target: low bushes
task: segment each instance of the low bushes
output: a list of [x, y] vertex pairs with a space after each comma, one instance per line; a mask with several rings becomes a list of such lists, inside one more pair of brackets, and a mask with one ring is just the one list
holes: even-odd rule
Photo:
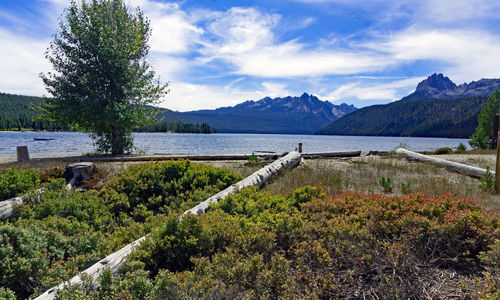
[[52, 179], [43, 185], [46, 192], [40, 196], [36, 195], [26, 197], [23, 204], [15, 206], [13, 217], [0, 225], [0, 294], [10, 295], [13, 291], [20, 300], [35, 295], [71, 277], [110, 253], [166, 223], [170, 214], [174, 219], [178, 214], [238, 180], [238, 176], [229, 171], [208, 166], [193, 164], [187, 161], [155, 163], [133, 166], [111, 180], [100, 190], [88, 190], [84, 192], [66, 191], [64, 179]]
[[495, 298], [500, 287], [498, 268], [500, 230], [498, 213], [486, 212], [473, 200], [452, 195], [432, 197], [419, 193], [403, 196], [391, 196], [346, 192], [333, 197], [327, 196], [316, 188], [306, 187], [296, 191], [287, 197], [260, 192], [252, 187], [221, 201], [205, 214], [199, 217], [188, 215], [181, 221], [172, 217], [133, 253], [119, 275], [104, 274], [101, 278], [101, 289], [70, 287], [61, 295], [61, 299], [69, 299], [77, 293], [91, 299], [99, 299], [111, 294], [140, 299], [215, 298], [367, 298], [394, 299], [447, 298], [457, 296], [468, 298]]
[[41, 182], [39, 173], [35, 171], [31, 170], [20, 170], [12, 168], [7, 171], [3, 173], [0, 173], [0, 201], [12, 198], [28, 191], [39, 186], [40, 182]]

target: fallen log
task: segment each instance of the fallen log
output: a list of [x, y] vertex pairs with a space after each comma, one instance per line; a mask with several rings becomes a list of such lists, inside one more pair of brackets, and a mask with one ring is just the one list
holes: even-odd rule
[[361, 155], [361, 151], [360, 150], [356, 150], [354, 151], [345, 151], [327, 152], [307, 153], [302, 154], [302, 157], [305, 159], [326, 158], [347, 157], [356, 157]]
[[[407, 150], [403, 148], [398, 148], [396, 151], [397, 154], [405, 157], [411, 159], [426, 163], [432, 164], [437, 166], [444, 167], [449, 170], [460, 173], [470, 176], [474, 177], [481, 178], [486, 171], [486, 169], [476, 167], [467, 165], [438, 158], [432, 157]], [[493, 176], [496, 172], [490, 171]]]
[[[211, 203], [215, 203], [227, 196], [235, 193], [242, 188], [252, 186], [260, 186], [266, 182], [269, 178], [283, 168], [293, 167], [301, 162], [301, 154], [297, 152], [291, 152], [285, 156], [260, 169], [244, 179], [209, 198], [193, 208], [183, 213], [183, 215], [190, 213], [197, 215], [204, 213]], [[148, 237], [148, 234], [122, 248], [116, 252], [111, 254], [67, 281], [62, 283], [55, 287], [51, 288], [35, 299], [44, 300], [53, 299], [57, 296], [57, 291], [70, 284], [78, 284], [82, 283], [81, 274], [86, 274], [95, 281], [106, 268], [110, 269], [114, 273], [118, 272], [120, 266], [124, 263], [127, 256], [143, 241]]]
[[300, 163], [301, 159], [300, 153], [294, 151], [285, 156], [262, 168], [252, 174], [244, 179], [216, 194], [192, 208], [183, 213], [185, 214], [191, 213], [195, 215], [200, 215], [206, 211], [210, 204], [215, 203], [229, 195], [234, 194], [245, 187], [254, 186], [261, 186], [272, 176], [282, 169], [292, 167]]
[[14, 205], [23, 203], [23, 198], [24, 197], [20, 196], [19, 197], [15, 197], [7, 200], [1, 201], [0, 202], [0, 220], [3, 220], [9, 218], [13, 213], [13, 209]]

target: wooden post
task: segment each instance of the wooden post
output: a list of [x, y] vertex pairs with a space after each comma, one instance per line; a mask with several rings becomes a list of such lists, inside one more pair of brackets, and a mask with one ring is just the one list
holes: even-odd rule
[[301, 153], [302, 153], [302, 143], [299, 143], [298, 146], [298, 152]]
[[27, 146], [18, 146], [17, 149], [17, 161], [20, 162], [26, 162], [30, 160], [29, 155], [28, 149]]
[[500, 131], [498, 131], [497, 136], [497, 147], [496, 160], [495, 179], [495, 191], [498, 192], [500, 191]]

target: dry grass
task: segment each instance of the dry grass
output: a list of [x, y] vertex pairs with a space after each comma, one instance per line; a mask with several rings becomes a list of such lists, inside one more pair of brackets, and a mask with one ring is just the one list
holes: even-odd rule
[[[439, 195], [443, 193], [456, 193], [460, 195], [476, 198], [485, 208], [500, 211], [500, 195], [494, 195], [484, 192], [479, 189], [480, 180], [456, 173], [450, 172], [443, 168], [417, 162], [411, 162], [397, 156], [369, 156], [346, 159], [330, 159], [306, 160], [299, 167], [284, 171], [269, 182], [264, 189], [285, 195], [304, 185], [321, 186], [328, 194], [337, 194], [347, 190], [354, 190], [369, 193], [382, 193], [383, 189], [379, 183], [381, 177], [390, 178], [393, 188], [393, 193], [398, 194], [402, 193], [401, 183], [411, 182], [409, 192], [422, 191], [432, 195]], [[493, 171], [495, 164], [495, 155], [475, 154], [461, 154], [441, 155], [437, 157], [484, 168], [489, 165]], [[203, 163], [228, 169], [244, 177], [248, 176], [267, 163], [253, 164], [249, 165], [246, 161], [199, 161]], [[127, 168], [131, 165], [144, 162], [99, 162], [95, 164], [97, 169], [108, 178]], [[42, 171], [57, 167], [65, 167], [70, 163], [53, 161], [41, 163], [17, 165], [16, 167], [31, 168]]]
[[422, 191], [431, 195], [440, 195], [444, 193], [453, 193], [478, 199], [484, 208], [500, 211], [500, 196], [486, 193], [479, 189], [480, 180], [456, 173], [450, 172], [445, 169], [417, 162], [410, 162], [405, 159], [397, 157], [385, 157], [371, 156], [348, 159], [306, 160], [301, 166], [294, 169], [287, 170], [275, 177], [265, 186], [266, 190], [282, 194], [287, 194], [299, 187], [306, 185], [320, 186], [329, 194], [336, 194], [348, 190], [354, 190], [369, 193], [382, 193], [384, 190], [379, 182], [382, 177], [391, 179], [394, 194], [402, 194], [402, 188], [401, 183], [411, 182], [409, 192]]

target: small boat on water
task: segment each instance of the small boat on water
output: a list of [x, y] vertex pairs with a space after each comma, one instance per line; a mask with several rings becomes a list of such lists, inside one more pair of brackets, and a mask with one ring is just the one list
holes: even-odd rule
[[55, 139], [53, 138], [40, 138], [34, 137], [34, 141], [50, 141]]

